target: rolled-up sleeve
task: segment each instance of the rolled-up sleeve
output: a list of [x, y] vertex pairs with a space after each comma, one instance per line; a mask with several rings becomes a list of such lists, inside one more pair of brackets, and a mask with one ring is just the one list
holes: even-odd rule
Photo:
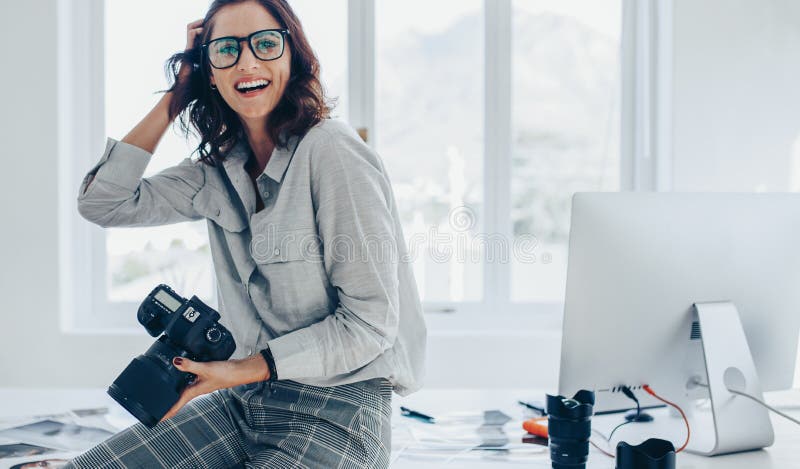
[[390, 183], [379, 157], [354, 134], [326, 132], [326, 136], [319, 139], [311, 153], [311, 187], [325, 270], [338, 295], [338, 304], [334, 312], [321, 321], [283, 335], [269, 341], [279, 379], [330, 377], [354, 371], [368, 364], [393, 345], [398, 331], [399, 311], [398, 260], [397, 240], [391, 209], [393, 198]]
[[103, 227], [144, 226], [154, 226], [194, 220], [204, 218], [193, 207], [193, 198], [205, 184], [205, 174], [200, 164], [186, 158], [177, 165], [166, 169], [148, 178], [141, 178], [153, 154], [134, 145], [108, 138], [106, 147], [101, 159], [86, 175], [79, 189], [77, 200], [79, 213], [87, 220]]

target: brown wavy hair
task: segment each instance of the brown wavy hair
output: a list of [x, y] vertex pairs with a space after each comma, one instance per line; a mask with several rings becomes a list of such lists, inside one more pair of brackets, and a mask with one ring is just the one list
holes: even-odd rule
[[[173, 94], [169, 109], [169, 116], [171, 120], [179, 116], [180, 128], [188, 138], [189, 132], [196, 133], [201, 139], [196, 151], [201, 161], [212, 166], [223, 160], [225, 152], [239, 139], [244, 137], [243, 127], [235, 111], [231, 109], [218, 92], [210, 87], [211, 67], [207, 58], [202, 54], [199, 46], [210, 39], [215, 14], [223, 7], [248, 1], [254, 1], [265, 8], [289, 34], [286, 39], [291, 51], [290, 79], [280, 100], [268, 117], [266, 125], [269, 137], [276, 145], [285, 147], [290, 136], [302, 136], [311, 128], [329, 116], [335, 102], [327, 99], [320, 80], [320, 63], [308, 41], [297, 16], [285, 0], [216, 0], [211, 3], [204, 18], [202, 34], [198, 36], [193, 49], [177, 53], [168, 59], [165, 66], [168, 77], [172, 85], [169, 89]], [[187, 80], [178, 80], [178, 74], [182, 63], [191, 63], [192, 71]]]

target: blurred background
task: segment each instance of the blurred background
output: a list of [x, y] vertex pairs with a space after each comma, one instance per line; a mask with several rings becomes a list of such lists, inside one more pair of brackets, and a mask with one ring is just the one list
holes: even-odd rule
[[[321, 62], [323, 85], [337, 104], [333, 114], [361, 131], [384, 160], [395, 192], [429, 328], [428, 387], [556, 387], [571, 197], [577, 191], [796, 191], [800, 183], [800, 2], [783, 0], [290, 0]], [[0, 386], [106, 387], [133, 356], [142, 353], [152, 340], [134, 318], [137, 305], [157, 283], [168, 283], [185, 296], [195, 294], [215, 305], [214, 279], [205, 221], [150, 228], [102, 229], [83, 220], [76, 211], [78, 184], [102, 154], [106, 136], [121, 139], [153, 106], [166, 86], [164, 60], [184, 47], [186, 24], [204, 16], [208, 0], [38, 0], [0, 3], [0, 42], [6, 47], [0, 77], [3, 92], [0, 133], [6, 165], [0, 192], [6, 212], [0, 232], [0, 289], [5, 333], [0, 343]], [[198, 140], [175, 129], [166, 134], [144, 176], [152, 175], [192, 154]], [[745, 246], [733, 255], [758, 256], [759, 246]]]

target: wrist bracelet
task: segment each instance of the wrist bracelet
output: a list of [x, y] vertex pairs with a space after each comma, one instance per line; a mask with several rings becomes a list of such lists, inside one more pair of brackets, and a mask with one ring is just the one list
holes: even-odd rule
[[275, 367], [274, 359], [271, 351], [269, 347], [268, 347], [260, 351], [261, 355], [263, 356], [268, 366], [270, 373], [270, 377], [269, 375], [268, 381], [273, 381], [277, 380], [277, 373]]

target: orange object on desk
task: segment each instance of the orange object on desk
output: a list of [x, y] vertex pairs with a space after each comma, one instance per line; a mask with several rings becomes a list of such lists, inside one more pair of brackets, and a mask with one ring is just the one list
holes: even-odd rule
[[539, 423], [543, 421], [547, 422], [547, 417], [539, 417], [523, 421], [523, 429], [529, 433], [543, 438], [548, 438], [548, 428], [546, 422], [545, 424]]

